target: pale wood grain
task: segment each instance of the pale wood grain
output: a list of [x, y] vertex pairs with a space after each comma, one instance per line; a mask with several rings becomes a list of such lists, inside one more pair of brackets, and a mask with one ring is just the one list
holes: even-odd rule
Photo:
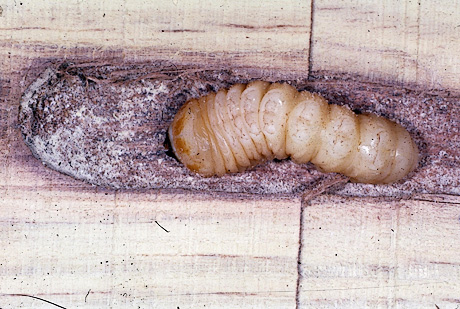
[[460, 55], [456, 51], [460, 50], [460, 32], [458, 26], [460, 7], [460, 1], [383, 1], [372, 0], [363, 2], [323, 0], [314, 2], [311, 65], [313, 70], [324, 70], [359, 74], [374, 80], [396, 81], [406, 84], [416, 83], [431, 88], [443, 88], [460, 89]]
[[[46, 67], [46, 59], [78, 59], [86, 61], [112, 57], [135, 60], [174, 59], [187, 63], [200, 63], [204, 65], [264, 65], [265, 69], [290, 68], [294, 71], [308, 71], [309, 4], [268, 2], [264, 5], [242, 2], [192, 2], [176, 1], [166, 2], [122, 1], [53, 3], [49, 1], [25, 2], [10, 1], [2, 5], [0, 41], [2, 96], [1, 112], [0, 201], [0, 257], [1, 263], [0, 308], [51, 307], [42, 301], [12, 294], [27, 294], [43, 298], [67, 308], [102, 308], [139, 307], [143, 308], [248, 307], [293, 308], [295, 304], [300, 206], [299, 201], [223, 201], [217, 198], [201, 199], [187, 195], [173, 196], [155, 193], [118, 193], [97, 189], [47, 169], [31, 156], [16, 127], [19, 97], [33, 77], [26, 73]], [[170, 232], [164, 231], [155, 221]]]
[[27, 1], [19, 2], [11, 0], [4, 3], [1, 21], [0, 42], [7, 42], [15, 47], [18, 43], [22, 48], [12, 50], [17, 53], [31, 45], [42, 55], [48, 49], [61, 57], [72, 56], [72, 48], [91, 47], [94, 51], [88, 51], [87, 56], [96, 58], [105, 50], [115, 51], [124, 58], [136, 60], [153, 58], [161, 58], [191, 63], [238, 66], [251, 64], [257, 67], [274, 70], [282, 68], [307, 74], [308, 70], [308, 45], [310, 29], [310, 3], [306, 1], [291, 1], [282, 3], [273, 0], [261, 2], [235, 1], [185, 1], [181, 0], [167, 1], [131, 1], [111, 0], [92, 2], [68, 1], [64, 2], [42, 1]]
[[393, 201], [384, 202], [380, 199], [356, 198], [340, 198], [332, 196], [324, 196], [313, 201], [303, 210], [302, 248], [300, 274], [300, 305], [308, 308], [433, 308], [437, 305], [441, 308], [456, 308], [460, 303], [460, 267], [458, 254], [460, 250], [460, 200], [459, 196], [415, 197], [411, 200]]
[[416, 79], [417, 83], [437, 88], [460, 89], [460, 21], [460, 0], [446, 2], [437, 0], [435, 1], [420, 1], [419, 38], [419, 48], [417, 60], [417, 74]]
[[[21, 196], [24, 190], [2, 190], [0, 228], [1, 294], [29, 294], [49, 300], [68, 308], [96, 308], [125, 306], [147, 308], [191, 308], [202, 306], [214, 308], [238, 306], [249, 307], [262, 305], [268, 308], [291, 308], [295, 306], [300, 202], [247, 201], [243, 202], [191, 199], [183, 195], [96, 192], [78, 193], [40, 190]], [[2, 295], [0, 302], [1, 308], [13, 308], [23, 302], [34, 302], [34, 307], [48, 305], [23, 297]], [[85, 303], [85, 295], [90, 291]]]
[[[313, 39], [310, 44], [311, 1], [181, 1], [18, 1], [8, 0], [0, 4], [0, 308], [51, 308], [50, 304], [14, 294], [35, 295], [69, 308], [186, 308], [205, 307], [294, 308], [312, 308], [457, 308], [459, 304], [460, 201], [457, 196], [425, 195], [401, 202], [328, 196], [317, 199], [304, 209], [301, 222], [299, 201], [275, 201], [238, 198], [223, 200], [212, 196], [174, 195], [159, 192], [117, 193], [93, 187], [43, 167], [24, 145], [17, 127], [17, 109], [20, 95], [33, 79], [33, 66], [43, 67], [49, 59], [86, 61], [111, 58], [144, 61], [154, 58], [213, 66], [250, 67], [286, 78], [308, 73], [309, 64], [314, 71], [330, 71], [362, 75], [369, 79], [417, 83], [423, 86], [459, 90], [458, 2], [370, 1], [315, 1], [313, 20]], [[302, 226], [301, 266], [297, 269], [300, 221]], [[300, 274], [300, 280], [296, 297], [296, 280]]]

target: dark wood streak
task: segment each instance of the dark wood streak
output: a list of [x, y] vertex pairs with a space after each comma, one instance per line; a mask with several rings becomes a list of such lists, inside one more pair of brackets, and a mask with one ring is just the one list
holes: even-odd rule
[[222, 26], [227, 27], [239, 28], [246, 29], [254, 30], [261, 29], [273, 29], [292, 28], [306, 28], [306, 26], [304, 25], [282, 25], [262, 26], [258, 26], [239, 24], [234, 24], [231, 23], [227, 24], [222, 24]]
[[187, 29], [173, 29], [169, 30], [165, 29], [160, 31], [163, 33], [196, 33], [204, 33], [207, 32], [203, 30]]
[[24, 294], [4, 294], [2, 295], [13, 296], [22, 297], [26, 297], [42, 301], [43, 302], [53, 305], [59, 308], [66, 309], [68, 309], [67, 308], [50, 301], [36, 296]]
[[167, 230], [162, 226], [157, 222], [159, 221], [154, 221], [158, 226], [166, 232], [168, 233], [171, 232]]
[[438, 204], [443, 204], [456, 205], [460, 205], [460, 202], [447, 201], [443, 201], [431, 199], [427, 199], [415, 197], [416, 198], [412, 198], [412, 200], [428, 202]]
[[87, 302], [87, 298], [89, 295], [91, 291], [91, 289], [89, 289], [85, 297], [85, 304]]

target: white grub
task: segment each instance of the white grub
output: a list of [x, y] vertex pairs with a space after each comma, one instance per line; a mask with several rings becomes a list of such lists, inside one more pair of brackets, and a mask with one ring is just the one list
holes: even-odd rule
[[193, 171], [205, 176], [222, 175], [226, 173], [234, 173], [274, 158], [283, 159], [290, 157], [293, 161], [300, 164], [312, 162], [322, 171], [341, 173], [349, 177], [354, 182], [378, 184], [397, 182], [416, 168], [418, 161], [418, 149], [407, 131], [400, 125], [384, 118], [371, 114], [354, 114], [349, 108], [336, 105], [329, 105], [322, 96], [305, 91], [298, 92], [291, 85], [256, 81], [247, 85], [237, 84], [227, 90], [221, 89], [217, 94], [212, 93], [198, 99], [191, 99], [180, 109], [169, 129], [169, 134], [173, 150], [182, 163]]

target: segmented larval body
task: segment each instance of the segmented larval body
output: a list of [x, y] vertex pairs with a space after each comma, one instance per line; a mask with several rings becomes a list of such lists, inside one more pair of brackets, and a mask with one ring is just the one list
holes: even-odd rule
[[301, 164], [311, 161], [320, 171], [342, 173], [355, 182], [374, 183], [390, 183], [400, 180], [416, 167], [418, 160], [418, 149], [407, 131], [399, 124], [372, 114], [355, 114], [347, 107], [329, 104], [322, 96], [305, 91], [299, 92], [292, 86], [285, 84], [256, 81], [247, 85], [237, 84], [227, 90], [223, 89], [197, 99], [191, 99], [178, 111], [169, 129], [169, 136], [174, 153], [181, 162], [191, 170], [205, 176], [220, 175], [242, 171], [266, 160], [291, 158], [295, 162]]

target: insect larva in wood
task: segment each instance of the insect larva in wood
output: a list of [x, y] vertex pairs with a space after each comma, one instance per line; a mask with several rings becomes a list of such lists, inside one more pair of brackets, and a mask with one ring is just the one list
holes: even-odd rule
[[178, 112], [169, 128], [169, 136], [174, 153], [181, 162], [191, 170], [205, 176], [221, 175], [245, 170], [266, 160], [291, 158], [294, 162], [301, 164], [311, 161], [320, 171], [342, 173], [355, 182], [372, 183], [391, 183], [399, 180], [415, 169], [418, 159], [418, 149], [407, 131], [400, 125], [384, 118], [371, 114], [355, 114], [347, 107], [329, 104], [322, 96], [305, 91], [299, 92], [291, 85], [256, 81], [247, 85], [237, 84], [227, 90], [223, 89], [200, 98], [189, 100]]

